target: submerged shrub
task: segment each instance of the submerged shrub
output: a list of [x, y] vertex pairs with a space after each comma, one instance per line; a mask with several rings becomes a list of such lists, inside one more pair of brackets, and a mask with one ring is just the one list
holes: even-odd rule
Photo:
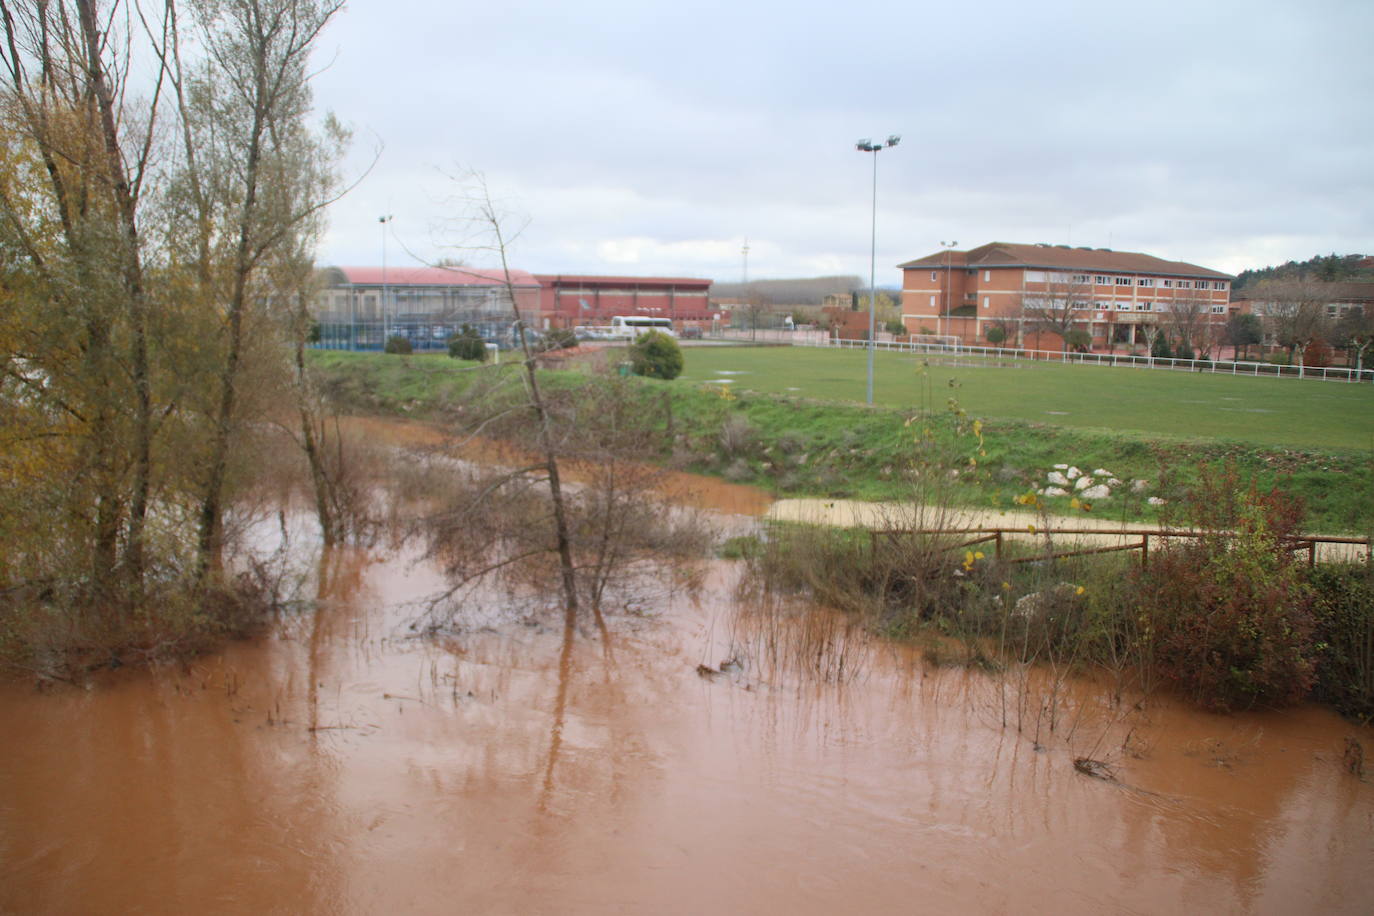
[[1374, 567], [1364, 564], [1319, 566], [1309, 573], [1317, 630], [1319, 664], [1315, 694], [1317, 699], [1329, 703], [1345, 714], [1367, 722], [1374, 719]]
[[1172, 546], [1153, 556], [1150, 568], [1141, 574], [1140, 589], [1154, 659], [1162, 676], [1177, 685], [1203, 706], [1218, 711], [1295, 703], [1305, 697], [1314, 683], [1316, 654], [1311, 592], [1285, 538], [1292, 535], [1302, 507], [1275, 491], [1261, 493], [1241, 486], [1232, 468], [1221, 472], [1205, 471], [1199, 486], [1187, 499], [1203, 536], [1196, 542]]

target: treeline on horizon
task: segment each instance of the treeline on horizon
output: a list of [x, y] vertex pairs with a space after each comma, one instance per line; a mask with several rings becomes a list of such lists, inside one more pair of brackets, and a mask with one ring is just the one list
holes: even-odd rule
[[746, 282], [712, 282], [711, 293], [713, 297], [731, 299], [736, 298], [745, 299], [756, 295], [764, 304], [808, 305], [822, 306], [827, 295], [850, 295], [854, 290], [867, 290], [867, 284], [855, 275], [838, 275], [811, 278], [762, 279]]
[[1318, 255], [1301, 262], [1291, 260], [1281, 265], [1247, 269], [1238, 274], [1232, 289], [1240, 290], [1266, 280], [1284, 281], [1297, 280], [1314, 280], [1326, 282], [1347, 281], [1374, 281], [1374, 256], [1359, 254], [1340, 255], [1333, 253], [1329, 255]]

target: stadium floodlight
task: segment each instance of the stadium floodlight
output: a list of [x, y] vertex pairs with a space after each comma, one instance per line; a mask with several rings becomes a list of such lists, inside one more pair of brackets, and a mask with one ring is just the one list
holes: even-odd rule
[[875, 144], [868, 137], [856, 143], [856, 150], [874, 154], [873, 161], [871, 240], [869, 323], [867, 350], [867, 403], [872, 405], [874, 400], [874, 360], [876, 329], [876, 203], [877, 153], [883, 149], [895, 146], [900, 140], [900, 135], [890, 135], [885, 143]]

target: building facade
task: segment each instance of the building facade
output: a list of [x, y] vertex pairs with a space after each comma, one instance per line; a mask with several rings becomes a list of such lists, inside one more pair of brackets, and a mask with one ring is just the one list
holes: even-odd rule
[[1063, 245], [995, 243], [964, 251], [945, 250], [899, 265], [903, 272], [902, 320], [909, 333], [936, 335], [970, 345], [987, 344], [988, 329], [999, 326], [1005, 334], [1005, 345], [1059, 350], [1070, 333], [1081, 330], [1093, 349], [1130, 349], [1144, 346], [1156, 335], [1190, 322], [1199, 341], [1215, 338], [1235, 307], [1230, 302], [1231, 275], [1184, 262], [1169, 261], [1140, 253]]
[[541, 319], [547, 327], [567, 327], [605, 325], [616, 315], [636, 315], [671, 319], [676, 327], [710, 322], [712, 315], [709, 299], [710, 279], [681, 278], [536, 274], [534, 278], [540, 286], [539, 296]]
[[511, 293], [529, 327], [540, 330], [588, 325], [608, 325], [617, 314], [668, 318], [678, 327], [709, 323], [711, 316], [708, 294], [711, 281], [702, 279], [572, 275], [536, 275], [512, 268], [508, 279], [503, 271], [456, 267], [402, 267], [381, 268], [373, 267], [328, 267], [320, 270], [320, 288], [312, 311], [320, 329], [320, 346], [338, 349], [380, 349], [391, 335], [406, 337], [414, 349], [439, 349], [466, 324], [485, 338], [507, 345], [514, 317]]
[[[465, 324], [477, 328], [483, 336], [495, 338], [506, 332], [514, 318], [505, 272], [457, 267], [401, 267], [329, 267], [322, 269], [313, 313], [320, 327], [321, 345], [338, 349], [380, 349], [389, 336], [406, 336], [416, 349], [438, 349]], [[512, 269], [509, 281], [522, 314], [534, 319], [539, 309], [539, 284], [530, 273]]]

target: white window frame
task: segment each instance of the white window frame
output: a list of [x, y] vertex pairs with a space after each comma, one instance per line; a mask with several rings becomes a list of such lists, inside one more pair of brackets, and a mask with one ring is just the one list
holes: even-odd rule
[[1103, 286], [1107, 286], [1111, 285], [1111, 277], [1104, 275], [1099, 275], [1094, 277], [1095, 285]]
[[1156, 284], [1154, 278], [1138, 278], [1137, 283], [1138, 287], [1152, 287]]
[[1132, 278], [1119, 276], [1115, 278], [1114, 285], [1118, 287], [1128, 287], [1133, 285]]

